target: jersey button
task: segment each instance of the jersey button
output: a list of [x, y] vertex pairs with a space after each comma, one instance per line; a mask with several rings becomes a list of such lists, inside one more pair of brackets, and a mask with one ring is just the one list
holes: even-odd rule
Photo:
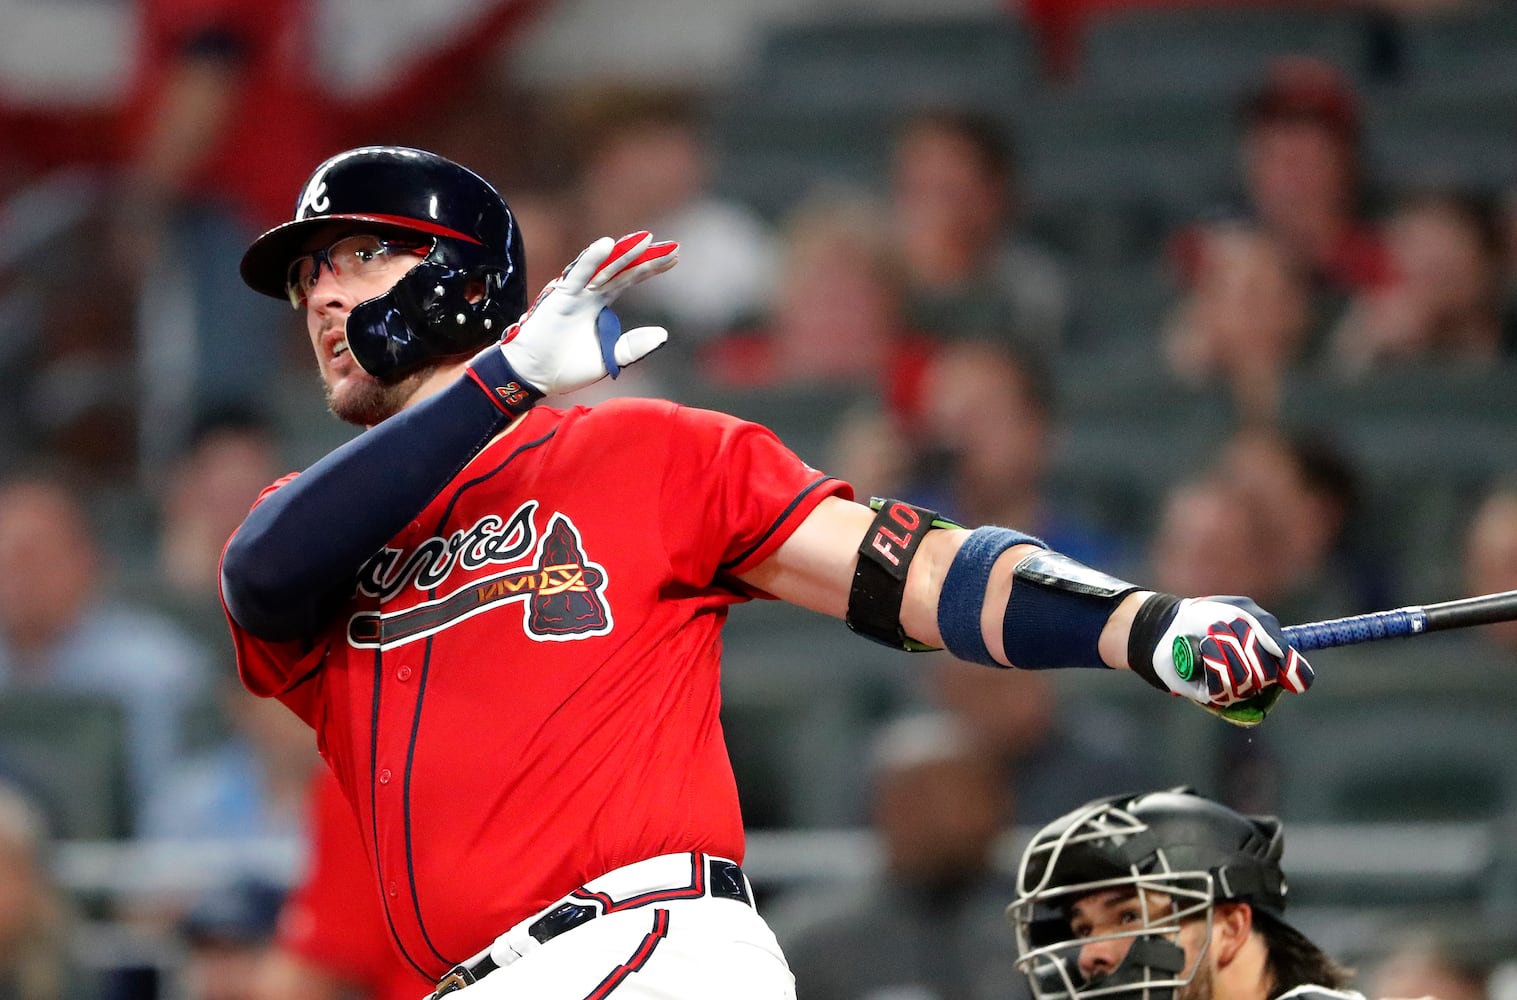
[[392, 881], [388, 885], [387, 889], [389, 896], [394, 897], [398, 896], [398, 889], [396, 884]]
[[391, 779], [391, 771], [387, 768], [380, 770], [378, 777], [380, 784], [385, 785], [389, 783]]
[[416, 534], [420, 532], [422, 527], [420, 520], [414, 521], [409, 525], [409, 532], [412, 534]]
[[397, 670], [396, 675], [397, 679], [401, 682], [405, 682], [409, 680], [412, 674], [412, 669], [408, 666], [402, 666]]

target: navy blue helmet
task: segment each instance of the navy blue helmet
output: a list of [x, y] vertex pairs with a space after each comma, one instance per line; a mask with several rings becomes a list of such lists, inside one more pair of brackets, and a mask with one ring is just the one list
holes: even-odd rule
[[275, 297], [287, 297], [289, 267], [297, 258], [346, 235], [362, 233], [393, 239], [415, 240], [427, 248], [423, 260], [387, 292], [356, 305], [347, 319], [347, 342], [357, 364], [383, 381], [395, 381], [437, 360], [470, 356], [499, 337], [527, 308], [524, 244], [513, 214], [500, 194], [479, 175], [435, 153], [399, 146], [368, 146], [341, 152], [319, 165], [302, 188], [292, 220], [263, 233], [247, 250], [241, 262], [241, 277], [255, 291]]

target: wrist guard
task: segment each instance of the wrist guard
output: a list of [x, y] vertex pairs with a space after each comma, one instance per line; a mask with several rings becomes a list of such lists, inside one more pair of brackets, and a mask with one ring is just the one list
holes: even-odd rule
[[467, 369], [467, 375], [486, 395], [494, 405], [508, 417], [514, 418], [530, 410], [545, 394], [516, 372], [499, 347], [490, 347], [483, 351], [472, 360]]
[[1003, 619], [1003, 643], [1007, 659], [1016, 667], [1027, 669], [1052, 669], [1106, 666], [1099, 653], [1099, 638], [1115, 606], [1127, 595], [1141, 588], [1091, 568], [1059, 552], [1046, 551], [1030, 554], [1015, 565], [1012, 590]]
[[1129, 633], [1127, 656], [1130, 669], [1152, 686], [1166, 693], [1170, 693], [1170, 689], [1158, 676], [1154, 662], [1155, 654], [1159, 642], [1175, 618], [1182, 599], [1177, 596], [1166, 593], [1155, 593], [1140, 606]]

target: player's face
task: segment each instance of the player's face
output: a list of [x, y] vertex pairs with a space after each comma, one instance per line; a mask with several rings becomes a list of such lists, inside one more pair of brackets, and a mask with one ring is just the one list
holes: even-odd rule
[[[1082, 898], [1070, 908], [1070, 925], [1073, 936], [1088, 942], [1079, 949], [1078, 970], [1087, 982], [1109, 975], [1120, 966], [1137, 935], [1144, 927], [1158, 923], [1174, 914], [1174, 901], [1163, 893], [1125, 888], [1096, 893]], [[1210, 1000], [1211, 980], [1209, 969], [1197, 966], [1201, 938], [1205, 932], [1205, 920], [1184, 920], [1170, 938], [1184, 950], [1187, 970], [1195, 968], [1195, 974], [1187, 985], [1176, 991], [1176, 1000]]]
[[318, 247], [309, 247], [310, 253], [292, 263], [288, 282], [292, 301], [304, 306], [308, 332], [331, 411], [345, 421], [368, 427], [400, 411], [421, 380], [420, 373], [392, 384], [383, 383], [363, 371], [352, 358], [346, 340], [346, 324], [352, 308], [385, 292], [423, 259], [424, 249], [388, 243], [373, 235], [355, 235]]

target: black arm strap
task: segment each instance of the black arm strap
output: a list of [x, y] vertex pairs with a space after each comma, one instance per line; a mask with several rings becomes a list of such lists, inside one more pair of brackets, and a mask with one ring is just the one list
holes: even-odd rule
[[936, 512], [894, 499], [872, 498], [869, 504], [877, 513], [858, 549], [859, 556], [850, 591], [846, 622], [851, 631], [895, 649], [914, 651], [937, 649], [906, 636], [899, 620], [909, 565], [927, 532], [936, 528], [959, 527]]

